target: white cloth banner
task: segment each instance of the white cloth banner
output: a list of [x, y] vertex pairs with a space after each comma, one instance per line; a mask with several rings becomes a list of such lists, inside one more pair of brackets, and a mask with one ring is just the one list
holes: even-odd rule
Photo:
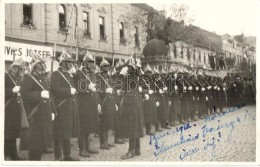
[[[13, 61], [13, 58], [16, 58], [21, 56], [25, 58], [29, 56], [31, 56], [35, 53], [42, 57], [46, 62], [47, 70], [50, 70], [51, 66], [51, 60], [53, 56], [53, 47], [47, 46], [34, 45], [30, 44], [19, 43], [15, 42], [5, 41], [4, 56], [4, 60], [7, 61]], [[54, 70], [56, 70], [58, 65], [55, 61], [54, 64]]]

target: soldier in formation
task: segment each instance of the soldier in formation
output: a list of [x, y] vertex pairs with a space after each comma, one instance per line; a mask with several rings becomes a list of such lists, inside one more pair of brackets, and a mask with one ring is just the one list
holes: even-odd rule
[[[124, 62], [119, 60], [113, 68], [105, 58], [100, 62], [100, 70], [92, 56], [88, 51], [83, 58], [76, 61], [72, 60], [69, 54], [64, 52], [58, 57], [59, 69], [47, 75], [45, 61], [35, 54], [30, 62], [31, 70], [23, 75], [24, 63], [22, 59], [16, 59], [5, 76], [5, 94], [6, 98], [5, 111], [5, 158], [15, 160], [24, 159], [17, 154], [16, 139], [20, 137], [20, 128], [28, 127], [29, 160], [41, 160], [42, 151], [53, 143], [55, 160], [75, 161], [80, 159], [71, 155], [71, 138], [78, 138], [79, 156], [84, 157], [91, 157], [91, 154], [98, 154], [97, 150], [92, 147], [90, 134], [99, 134], [100, 149], [112, 149], [117, 144], [123, 144], [128, 140], [129, 147], [127, 153], [120, 158], [127, 159], [141, 155], [141, 144], [140, 140], [144, 135], [144, 127], [148, 136], [166, 129], [200, 119], [222, 112], [224, 108], [238, 105], [242, 103], [253, 104], [255, 99], [254, 82], [250, 77], [242, 81], [238, 75], [232, 77], [228, 76], [223, 79], [214, 73], [199, 71], [195, 73], [184, 68], [171, 66], [168, 73], [166, 69], [159, 70], [155, 67], [151, 68], [148, 63], [144, 68], [136, 57], [132, 56]], [[109, 133], [112, 129], [114, 142], [109, 142]], [[50, 82], [47, 77], [50, 76]]]

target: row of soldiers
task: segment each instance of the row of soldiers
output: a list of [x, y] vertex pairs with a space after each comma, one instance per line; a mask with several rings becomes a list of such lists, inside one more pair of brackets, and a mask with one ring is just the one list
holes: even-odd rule
[[[170, 67], [168, 75], [164, 69], [160, 73], [156, 68], [152, 69], [148, 64], [143, 71], [139, 60], [131, 56], [125, 63], [119, 61], [114, 69], [103, 57], [99, 71], [91, 54], [87, 53], [82, 60], [79, 69], [68, 53], [63, 52], [59, 59], [59, 69], [50, 74], [50, 80], [47, 75], [45, 62], [41, 57], [34, 55], [30, 63], [30, 73], [24, 74], [24, 63], [22, 59], [16, 59], [5, 76], [5, 157], [15, 160], [21, 160], [17, 153], [16, 141], [21, 135], [21, 128], [28, 130], [27, 135], [29, 155], [29, 160], [40, 160], [44, 149], [53, 143], [55, 160], [79, 160], [71, 155], [71, 149], [70, 138], [78, 138], [79, 155], [83, 157], [89, 157], [93, 154], [98, 154], [98, 150], [92, 148], [89, 138], [90, 134], [99, 133], [100, 149], [110, 149], [117, 144], [124, 144], [123, 138], [129, 138], [129, 150], [121, 159], [127, 159], [141, 154], [140, 138], [144, 137], [144, 124], [147, 135], [152, 135], [152, 125], [155, 125], [155, 130], [159, 132], [163, 129], [169, 129], [174, 126], [196, 120], [196, 112], [200, 118], [223, 111], [223, 107], [235, 105], [241, 101], [241, 82], [237, 80], [226, 80], [214, 75], [200, 73], [196, 74], [183, 68]], [[108, 143], [108, 130], [114, 130], [114, 143]]]

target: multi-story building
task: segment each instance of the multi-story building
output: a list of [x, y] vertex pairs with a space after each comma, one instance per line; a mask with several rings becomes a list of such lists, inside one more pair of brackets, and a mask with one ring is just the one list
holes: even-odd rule
[[[255, 65], [255, 43], [254, 39], [251, 43], [246, 39], [250, 39], [250, 37], [245, 37], [244, 35], [230, 36], [229, 34], [225, 34], [220, 38], [222, 38], [223, 50], [225, 54], [225, 61], [228, 68], [229, 69], [234, 68], [232, 69], [236, 69], [236, 72], [240, 67], [240, 69], [245, 67], [247, 63], [249, 64], [249, 66], [253, 66], [254, 63]], [[246, 63], [246, 64], [242, 64], [245, 63]]]
[[[112, 59], [124, 59], [132, 53], [135, 48], [138, 48], [141, 42], [138, 35], [142, 29], [137, 26], [139, 25], [128, 25], [127, 15], [132, 11], [137, 10], [148, 10], [149, 6], [142, 4], [24, 4], [6, 4], [5, 9], [5, 58], [8, 66], [15, 56], [27, 56], [33, 53], [30, 52], [36, 52], [43, 56], [50, 57], [54, 55], [61, 54], [64, 50], [72, 55], [81, 57], [85, 55], [87, 50], [96, 57], [97, 62], [103, 57], [107, 58], [112, 64]], [[128, 39], [128, 33], [132, 33], [133, 39]]]
[[[221, 57], [223, 54], [221, 37], [218, 35], [195, 26], [191, 25], [185, 27], [185, 29], [189, 29], [187, 30], [179, 33], [187, 33], [185, 34], [184, 34], [182, 39], [180, 39], [176, 40], [173, 36], [173, 41], [170, 45], [170, 50], [169, 54], [171, 59], [176, 64], [188, 66], [190, 66], [194, 68], [201, 68], [210, 70], [214, 70], [219, 69]], [[184, 23], [179, 23], [182, 24]]]

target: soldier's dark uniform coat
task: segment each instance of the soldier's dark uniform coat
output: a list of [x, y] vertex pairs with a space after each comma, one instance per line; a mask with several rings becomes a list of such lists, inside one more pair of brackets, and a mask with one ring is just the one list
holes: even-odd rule
[[127, 78], [125, 77], [124, 83], [124, 87], [123, 89], [125, 93], [124, 94], [122, 101], [122, 121], [119, 127], [119, 133], [120, 137], [125, 138], [131, 138], [135, 139], [140, 138], [144, 136], [143, 123], [143, 119], [142, 115], [143, 115], [140, 103], [138, 88], [138, 81], [137, 77], [135, 73], [131, 73], [128, 79], [136, 80], [135, 81], [135, 85], [133, 81], [130, 85], [128, 81], [127, 83]]
[[166, 88], [167, 81], [165, 79], [161, 79], [156, 81], [155, 81], [157, 85], [160, 88], [157, 88], [157, 90], [159, 105], [157, 114], [158, 122], [159, 120], [162, 124], [162, 126], [164, 126], [166, 122], [170, 121], [169, 120], [169, 101], [167, 93], [164, 93], [160, 94], [158, 89], [164, 90], [163, 89], [165, 86]]
[[[27, 114], [27, 116], [29, 119], [29, 134], [28, 138], [29, 146], [30, 146], [29, 150], [41, 150], [46, 148], [49, 144], [49, 142], [53, 140], [52, 135], [53, 135], [52, 118], [51, 113], [56, 111], [55, 110], [51, 96], [50, 95], [50, 99], [43, 99], [41, 96], [41, 91], [44, 91], [43, 90], [30, 75], [31, 75], [43, 86], [44, 90], [50, 91], [49, 90], [49, 82], [48, 82], [46, 77], [41, 76], [39, 75], [32, 74], [28, 75], [25, 75], [22, 83], [20, 93], [21, 91], [21, 96], [24, 102], [24, 106]], [[34, 114], [30, 114], [35, 110], [36, 111]]]
[[[20, 86], [21, 84], [21, 78], [17, 77], [18, 76], [14, 77], [10, 72], [9, 74], [5, 73], [5, 120], [5, 128], [4, 135], [5, 139], [13, 139], [18, 138], [20, 137], [21, 119], [21, 111], [20, 104], [19, 106], [20, 101], [19, 96], [18, 98], [17, 93], [13, 93], [13, 88], [16, 86]], [[14, 81], [14, 82], [10, 79], [11, 76]]]
[[[99, 90], [98, 90], [101, 102], [102, 111], [102, 115], [101, 117], [102, 121], [100, 121], [100, 126], [101, 126], [103, 130], [107, 131], [108, 130], [114, 130], [118, 129], [118, 118], [116, 108], [116, 100], [114, 96], [114, 89], [112, 93], [113, 94], [107, 93], [106, 94], [106, 89], [110, 87], [113, 89], [114, 84], [112, 78], [111, 78], [106, 74], [102, 74], [98, 76], [97, 77], [100, 82], [101, 82], [101, 86]], [[107, 83], [104, 81], [105, 79], [107, 82]], [[108, 82], [109, 86], [107, 85]]]
[[98, 104], [100, 104], [100, 100], [98, 95], [97, 93], [90, 90], [89, 91], [88, 85], [89, 87], [90, 82], [86, 77], [86, 76], [93, 82], [91, 83], [95, 83], [95, 75], [91, 74], [84, 70], [78, 70], [75, 79], [77, 85], [78, 93], [78, 103], [79, 109], [80, 125], [80, 129], [82, 133], [93, 133], [98, 132], [99, 128], [98, 115]]
[[171, 121], [173, 121], [177, 120], [177, 114], [180, 114], [181, 113], [180, 108], [179, 90], [177, 89], [176, 91], [175, 86], [176, 86], [180, 85], [178, 84], [179, 82], [177, 80], [173, 79], [171, 81], [171, 86], [169, 88], [171, 92], [170, 94], [171, 102], [171, 110], [172, 114]]
[[144, 94], [147, 94], [149, 95], [149, 99], [148, 100], [144, 99], [143, 104], [144, 122], [147, 123], [156, 123], [157, 121], [157, 113], [156, 100], [157, 102], [156, 95], [154, 94], [148, 94], [148, 93], [149, 89], [154, 90], [154, 85], [152, 79], [146, 76], [141, 76], [140, 81], [140, 85], [142, 88], [142, 93], [144, 97]]
[[[79, 114], [77, 100], [76, 95], [71, 95], [71, 89], [70, 85], [76, 89], [76, 84], [75, 84], [73, 76], [59, 68], [58, 71], [53, 72], [51, 79], [50, 85], [51, 87], [51, 92], [54, 98], [54, 103], [55, 101], [57, 111], [57, 115], [54, 120], [53, 125], [54, 126], [53, 131], [54, 135], [54, 139], [60, 140], [74, 138], [78, 138], [80, 133], [80, 129]], [[60, 72], [67, 78], [68, 82], [64, 79]]]

